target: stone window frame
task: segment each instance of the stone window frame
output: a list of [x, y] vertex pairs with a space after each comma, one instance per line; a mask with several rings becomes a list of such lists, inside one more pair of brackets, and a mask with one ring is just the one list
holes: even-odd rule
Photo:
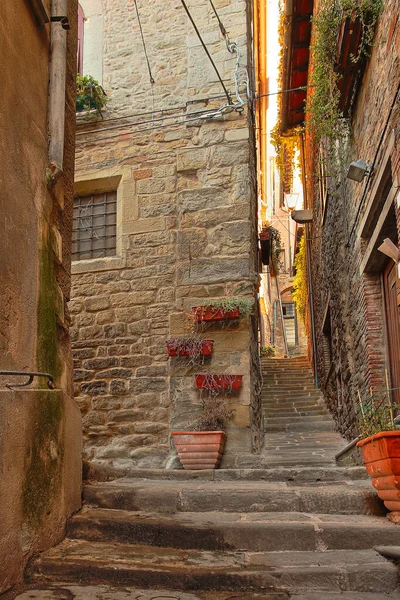
[[137, 203], [135, 200], [135, 183], [132, 179], [132, 172], [130, 167], [126, 168], [122, 167], [117, 169], [108, 169], [100, 170], [89, 173], [82, 173], [77, 176], [74, 186], [74, 195], [87, 195], [115, 191], [117, 192], [117, 215], [116, 238], [116, 256], [88, 259], [73, 261], [71, 267], [72, 274], [119, 269], [124, 267], [126, 262], [125, 258], [125, 254], [127, 227], [131, 221], [136, 221], [138, 218]]

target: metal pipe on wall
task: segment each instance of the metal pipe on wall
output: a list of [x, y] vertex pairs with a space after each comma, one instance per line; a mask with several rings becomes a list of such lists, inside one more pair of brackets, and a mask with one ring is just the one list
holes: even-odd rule
[[[64, 148], [65, 112], [66, 74], [67, 38], [67, 32], [59, 21], [51, 23], [50, 73], [49, 76], [49, 115], [48, 119], [49, 149], [48, 182], [50, 186], [55, 184], [63, 172]], [[67, 4], [68, 0], [53, 0], [51, 8], [51, 16], [55, 17], [67, 15]]]

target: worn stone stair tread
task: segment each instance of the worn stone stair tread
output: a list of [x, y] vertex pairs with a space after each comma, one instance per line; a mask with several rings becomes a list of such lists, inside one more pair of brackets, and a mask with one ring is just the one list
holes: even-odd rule
[[[15, 600], [59, 600], [66, 597], [76, 600], [152, 600], [156, 599], [175, 600], [232, 600], [232, 592], [198, 591], [183, 592], [179, 590], [167, 589], [156, 589], [150, 590], [121, 586], [72, 584], [71, 582], [59, 582], [51, 584], [27, 587], [25, 591], [15, 597]], [[257, 593], [239, 592], [234, 595], [234, 600], [289, 600], [289, 594], [285, 592], [269, 592]]]
[[80, 581], [101, 583], [105, 582], [141, 585], [148, 588], [166, 585], [180, 589], [228, 589], [245, 591], [269, 589], [274, 591], [293, 589], [297, 592], [306, 589], [312, 591], [371, 591], [371, 585], [378, 592], [395, 590], [398, 582], [397, 568], [372, 550], [335, 550], [323, 552], [220, 552], [158, 548], [153, 546], [138, 546], [116, 543], [111, 544], [67, 539], [32, 562], [30, 574], [33, 579], [66, 578], [72, 577]]
[[285, 415], [274, 417], [268, 416], [265, 420], [266, 423], [277, 424], [284, 423], [282, 424], [291, 423], [300, 423], [304, 421], [308, 423], [327, 422], [333, 422], [332, 417], [328, 413], [320, 415], [310, 416], [305, 417], [299, 416], [295, 413], [290, 414], [292, 415]]
[[136, 512], [120, 510], [85, 508], [70, 520], [67, 532], [68, 537], [74, 539], [83, 539], [97, 542], [110, 541], [127, 543], [146, 544], [176, 548], [190, 548], [216, 550], [286, 551], [291, 550], [345, 549], [370, 548], [375, 544], [397, 543], [399, 532], [395, 524], [382, 517], [375, 517], [301, 513], [222, 513], [212, 512], [196, 513], [190, 512], [160, 516], [156, 513]]
[[296, 482], [244, 481], [238, 486], [236, 482], [216, 481], [212, 483], [197, 481], [164, 481], [160, 482], [125, 478], [127, 479], [84, 486], [84, 497], [87, 502], [105, 508], [113, 508], [129, 510], [156, 510], [160, 513], [171, 512], [208, 512], [213, 509], [223, 512], [283, 512], [287, 511], [354, 514], [384, 514], [383, 505], [368, 480], [322, 483], [312, 483], [300, 484]]
[[329, 431], [334, 431], [335, 427], [334, 422], [331, 420], [312, 422], [307, 421], [305, 418], [302, 422], [273, 423], [266, 423], [264, 426], [264, 432], [269, 433], [282, 431], [291, 432], [304, 432], [304, 433], [313, 431], [323, 433]]
[[400, 598], [400, 590], [389, 593], [361, 592], [340, 592], [338, 593], [324, 592], [323, 599], [321, 598], [321, 594], [318, 592], [308, 592], [304, 594], [290, 594], [290, 600], [385, 600], [396, 599]]

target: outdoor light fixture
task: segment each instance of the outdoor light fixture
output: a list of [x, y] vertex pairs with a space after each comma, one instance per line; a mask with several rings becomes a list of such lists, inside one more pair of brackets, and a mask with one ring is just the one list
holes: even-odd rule
[[384, 254], [392, 259], [395, 263], [399, 263], [400, 259], [400, 250], [389, 238], [385, 238], [382, 244], [378, 248], [378, 250]]
[[309, 223], [313, 221], [313, 215], [312, 210], [308, 209], [305, 209], [301, 210], [293, 210], [291, 213], [291, 218], [296, 222], [300, 224], [302, 224]]
[[363, 181], [364, 177], [368, 175], [371, 171], [371, 166], [367, 164], [365, 160], [361, 158], [358, 160], [351, 163], [349, 167], [348, 172], [346, 177], [351, 180], [359, 182]]
[[291, 211], [295, 209], [296, 208], [299, 197], [299, 192], [294, 192], [296, 193], [284, 193], [284, 199], [287, 209], [287, 210]]

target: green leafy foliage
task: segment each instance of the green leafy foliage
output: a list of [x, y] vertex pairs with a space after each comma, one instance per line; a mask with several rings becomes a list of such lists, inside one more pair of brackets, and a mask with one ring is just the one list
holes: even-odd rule
[[295, 275], [293, 285], [293, 292], [292, 296], [301, 319], [305, 322], [308, 296], [307, 275], [306, 252], [306, 244], [305, 237], [302, 237], [299, 246], [299, 250], [295, 257], [294, 261]]
[[107, 102], [106, 94], [102, 86], [93, 77], [88, 75], [84, 76], [78, 74], [76, 81], [77, 90], [76, 93], [76, 112], [86, 112], [88, 117], [94, 119], [103, 118], [102, 113], [102, 109], [106, 106]]
[[357, 56], [352, 57], [353, 63], [357, 63], [362, 58], [369, 55], [373, 40], [376, 22], [383, 9], [383, 0], [323, 0], [319, 11], [313, 19], [313, 39], [311, 49], [311, 65], [309, 85], [313, 88], [308, 97], [306, 110], [308, 127], [318, 141], [324, 138], [333, 141], [340, 140], [342, 136], [342, 128], [339, 122], [343, 115], [339, 107], [340, 93], [337, 85], [340, 77], [335, 68], [338, 35], [342, 21], [348, 17], [353, 19], [357, 17], [361, 20], [362, 28], [362, 36]]
[[239, 308], [241, 318], [253, 314], [254, 306], [254, 302], [252, 298], [241, 297], [232, 297], [230, 298], [226, 298], [211, 300], [207, 300], [205, 304], [210, 307], [221, 308], [225, 311], [231, 311]]
[[362, 401], [359, 395], [359, 423], [360, 433], [363, 438], [385, 431], [392, 431], [400, 428], [400, 424], [395, 424], [394, 415], [398, 412], [399, 406], [393, 404], [389, 390], [386, 390], [381, 393], [372, 394], [366, 399]]

